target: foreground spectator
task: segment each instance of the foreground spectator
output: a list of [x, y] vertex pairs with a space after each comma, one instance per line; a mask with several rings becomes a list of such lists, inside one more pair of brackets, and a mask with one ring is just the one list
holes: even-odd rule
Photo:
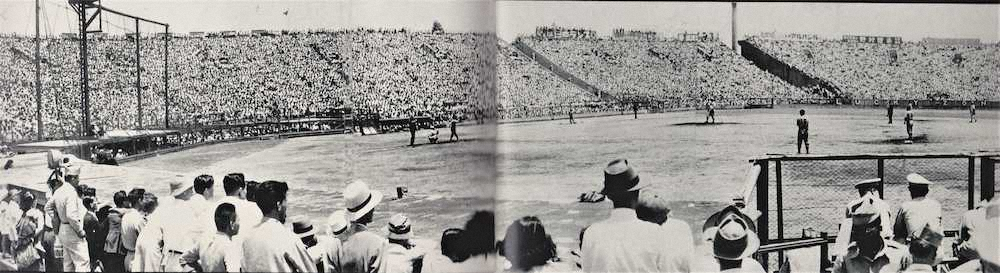
[[500, 267], [495, 237], [494, 214], [490, 211], [476, 211], [466, 223], [464, 228], [458, 241], [459, 250], [468, 256], [464, 260], [456, 262], [430, 263], [424, 263], [423, 272], [433, 272], [452, 273], [465, 272], [469, 273], [490, 272], [496, 272]]
[[78, 185], [80, 170], [80, 166], [73, 166], [66, 171], [66, 183], [60, 182], [55, 183], [56, 190], [52, 198], [56, 214], [58, 217], [58, 240], [62, 243], [63, 249], [63, 272], [88, 271], [91, 269], [89, 251], [85, 235], [83, 219], [86, 212], [81, 199], [74, 188]]
[[841, 222], [838, 233], [832, 253], [835, 258], [842, 256], [846, 253], [850, 240], [852, 232], [852, 219], [855, 210], [862, 205], [862, 200], [867, 200], [871, 201], [873, 207], [879, 215], [880, 222], [881, 236], [888, 239], [893, 238], [893, 231], [890, 210], [890, 205], [881, 198], [878, 189], [878, 185], [882, 180], [878, 178], [868, 179], [857, 182], [854, 185], [858, 193], [859, 197], [849, 202], [845, 209], [845, 217]]
[[929, 187], [933, 183], [917, 173], [911, 173], [905, 177], [908, 181], [908, 189], [912, 199], [901, 204], [899, 209], [895, 216], [894, 233], [896, 241], [902, 244], [906, 244], [921, 232], [921, 228], [927, 225], [931, 225], [936, 229], [940, 229], [942, 218], [942, 208], [940, 203], [932, 198], [928, 198]]
[[683, 253], [678, 249], [670, 248], [671, 243], [663, 234], [663, 228], [658, 225], [638, 219], [635, 211], [640, 191], [649, 184], [641, 181], [637, 173], [625, 159], [617, 159], [610, 162], [604, 170], [604, 187], [601, 192], [611, 200], [614, 207], [609, 218], [591, 225], [583, 235], [581, 257], [583, 262], [582, 267], [585, 272], [689, 272], [688, 253]]
[[214, 210], [214, 219], [216, 231], [214, 234], [207, 234], [199, 239], [181, 258], [181, 263], [186, 266], [194, 269], [199, 272], [239, 272], [240, 257], [233, 254], [234, 250], [239, 246], [234, 245], [232, 238], [238, 232], [240, 228], [235, 206], [228, 203], [222, 203]]
[[934, 269], [938, 259], [937, 257], [938, 249], [940, 248], [943, 235], [937, 228], [931, 224], [926, 224], [919, 234], [909, 243], [909, 252], [913, 259], [913, 264], [909, 265], [905, 272], [939, 272]]
[[756, 252], [760, 245], [756, 232], [752, 229], [752, 225], [743, 218], [737, 215], [729, 215], [719, 226], [713, 240], [713, 254], [719, 265], [718, 272], [743, 272], [766, 273], [762, 269], [751, 265], [744, 266], [744, 260], [752, 256]]
[[124, 263], [127, 272], [136, 272], [133, 266], [133, 261], [135, 260], [140, 234], [146, 225], [148, 217], [154, 212], [158, 205], [158, 201], [155, 195], [142, 191], [142, 195], [138, 189], [133, 189], [130, 193], [130, 198], [135, 201], [136, 206], [134, 210], [127, 211], [122, 218], [122, 223], [121, 227], [122, 231], [121, 239], [122, 243], [122, 248], [126, 252]]
[[104, 259], [102, 263], [106, 272], [124, 272], [124, 261], [126, 253], [122, 246], [123, 244], [121, 240], [122, 229], [121, 225], [123, 215], [132, 210], [132, 202], [125, 191], [118, 191], [113, 196], [113, 201], [116, 207], [109, 210], [104, 223], [107, 233], [103, 247], [104, 254]]
[[19, 208], [22, 213], [21, 217], [16, 224], [16, 238], [13, 243], [14, 256], [17, 270], [22, 272], [35, 271], [43, 271], [42, 264], [43, 260], [39, 250], [35, 247], [38, 236], [38, 228], [42, 219], [32, 215], [28, 212], [32, 210], [35, 204], [35, 196], [28, 191], [20, 192], [19, 201]]
[[[738, 224], [742, 226], [746, 226], [746, 232], [751, 236], [756, 237], [756, 226], [752, 218], [744, 213], [744, 210], [738, 205], [730, 205], [717, 212], [713, 213], [702, 226], [702, 244], [692, 258], [692, 268], [691, 272], [718, 272], [724, 267], [738, 267], [740, 272], [764, 272], [763, 266], [756, 260], [751, 257], [743, 257], [739, 259], [731, 259], [723, 261], [719, 259], [716, 248], [719, 231], [723, 223], [729, 220], [731, 223], [733, 218], [739, 218]], [[739, 231], [728, 230], [728, 238], [738, 237]], [[746, 237], [747, 242], [758, 239]]]
[[881, 237], [881, 230], [882, 226], [879, 212], [871, 195], [861, 200], [859, 207], [853, 211], [852, 220], [851, 242], [845, 255], [834, 263], [834, 273], [883, 272], [899, 272], [905, 269], [912, 261], [911, 257], [902, 245], [890, 240]]
[[511, 265], [509, 271], [516, 272], [538, 272], [545, 271], [551, 260], [557, 258], [557, 249], [550, 235], [546, 233], [545, 229], [541, 222], [537, 217], [531, 216], [525, 216], [508, 226], [504, 239], [501, 244], [500, 254], [504, 256]]
[[381, 192], [371, 190], [364, 181], [355, 181], [348, 185], [344, 191], [345, 204], [347, 208], [347, 217], [351, 223], [346, 234], [342, 238], [342, 245], [337, 255], [333, 255], [331, 267], [327, 272], [380, 272], [385, 269], [387, 260], [382, 256], [388, 247], [388, 241], [383, 237], [368, 229], [368, 225], [372, 222], [375, 208], [382, 200], [383, 196]]
[[310, 257], [316, 265], [318, 270], [322, 271], [323, 269], [322, 257], [324, 257], [323, 246], [320, 246], [316, 235], [316, 231], [310, 221], [302, 216], [293, 218], [292, 222], [292, 231], [300, 240], [305, 246]]
[[412, 234], [412, 225], [409, 218], [402, 214], [396, 214], [391, 217], [387, 226], [387, 236], [389, 244], [385, 252], [386, 265], [387, 267], [386, 272], [395, 273], [405, 273], [414, 272], [414, 263], [417, 258], [423, 259], [422, 254], [415, 249], [415, 244], [411, 242]]
[[248, 233], [243, 237], [241, 270], [248, 272], [316, 272], [317, 270], [306, 248], [293, 232], [283, 225], [286, 216], [288, 187], [286, 183], [277, 181], [266, 181], [261, 183], [255, 194], [257, 199], [256, 203], [264, 215], [263, 221], [253, 231]]
[[653, 223], [660, 225], [664, 228], [665, 234], [674, 243], [672, 247], [678, 247], [692, 249], [694, 248], [691, 229], [688, 223], [670, 216], [670, 211], [667, 201], [663, 198], [650, 191], [641, 191], [636, 210], [637, 217], [641, 220]]
[[236, 207], [240, 222], [240, 229], [242, 233], [246, 233], [255, 226], [260, 223], [263, 216], [260, 210], [255, 203], [245, 200], [246, 192], [246, 184], [243, 173], [230, 173], [223, 178], [223, 185], [226, 196], [219, 199], [219, 203], [228, 203], [232, 204]]

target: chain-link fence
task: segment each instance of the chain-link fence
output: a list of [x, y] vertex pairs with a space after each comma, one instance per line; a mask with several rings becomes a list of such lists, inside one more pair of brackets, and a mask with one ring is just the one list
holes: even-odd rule
[[995, 154], [949, 154], [871, 155], [806, 156], [773, 156], [751, 160], [756, 164], [760, 164], [766, 171], [757, 180], [758, 208], [763, 215], [758, 219], [763, 244], [803, 238], [805, 233], [836, 235], [842, 219], [846, 217], [848, 203], [860, 196], [853, 186], [856, 182], [873, 178], [882, 178], [882, 198], [892, 206], [891, 211], [894, 216], [900, 204], [911, 199], [907, 186], [906, 176], [911, 173], [920, 174], [933, 182], [928, 197], [938, 201], [942, 204], [943, 227], [948, 231], [959, 229], [962, 214], [984, 197], [992, 197], [994, 181], [999, 178], [994, 171], [998, 162]]

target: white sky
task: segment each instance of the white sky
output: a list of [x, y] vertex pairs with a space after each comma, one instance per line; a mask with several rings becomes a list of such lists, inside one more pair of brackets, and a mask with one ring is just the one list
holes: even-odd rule
[[[521, 34], [531, 34], [538, 25], [551, 25], [587, 27], [607, 36], [611, 29], [620, 27], [653, 30], [670, 35], [684, 31], [702, 31], [717, 32], [726, 44], [730, 39], [731, 3], [705, 2], [620, 2], [524, 1], [494, 2], [487, 0], [335, 0], [331, 1], [269, 0], [103, 0], [104, 5], [117, 10], [169, 23], [173, 32], [269, 29], [333, 29], [357, 26], [395, 28], [405, 27], [412, 30], [428, 30], [434, 20], [440, 21], [448, 32], [496, 31], [500, 37], [508, 41]], [[986, 42], [997, 42], [1000, 30], [1000, 5], [970, 4], [879, 4], [849, 3], [739, 3], [737, 9], [738, 39], [747, 34], [774, 31], [781, 33], [810, 33], [834, 39], [846, 34], [901, 36], [906, 40], [918, 40], [926, 37], [979, 38]], [[0, 32], [34, 33], [33, 0], [0, 0]], [[67, 9], [66, 0], [41, 0], [44, 4], [42, 33], [75, 32], [75, 14]], [[119, 25], [131, 29], [135, 23], [107, 13], [105, 31], [120, 32]], [[161, 29], [143, 26], [143, 31], [157, 31]]]

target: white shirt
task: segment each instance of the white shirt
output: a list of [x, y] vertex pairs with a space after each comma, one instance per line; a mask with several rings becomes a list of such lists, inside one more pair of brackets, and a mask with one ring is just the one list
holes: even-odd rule
[[689, 258], [690, 254], [690, 249], [672, 247], [677, 242], [671, 242], [667, 236], [657, 236], [665, 233], [663, 228], [655, 224], [639, 220], [632, 209], [617, 208], [611, 211], [611, 215], [608, 219], [591, 225], [584, 234], [582, 251], [583, 271], [591, 272], [690, 272]]
[[450, 273], [490, 273], [497, 272], [503, 269], [500, 258], [495, 254], [489, 254], [487, 255], [478, 255], [470, 257], [464, 261], [457, 263], [452, 262], [447, 258], [426, 259], [421, 272]]
[[200, 265], [204, 272], [239, 272], [240, 260], [235, 251], [237, 247], [229, 236], [221, 232], [217, 232], [210, 235], [204, 236], [196, 243], [194, 247], [187, 251], [181, 258], [181, 263], [191, 264], [196, 263]]
[[289, 229], [273, 218], [266, 218], [250, 232], [244, 235], [242, 245], [242, 255], [241, 270], [248, 272], [290, 272], [294, 271], [301, 272], [317, 272], [316, 265], [301, 240]]
[[58, 217], [58, 223], [62, 226], [58, 228], [70, 228], [76, 232], [81, 239], [85, 236], [85, 232], [83, 228], [83, 218], [86, 211], [75, 189], [70, 184], [66, 183], [59, 187], [55, 192], [53, 196], [53, 204]]
[[693, 249], [694, 245], [692, 232], [690, 227], [688, 223], [682, 220], [670, 217], [661, 225], [672, 237], [672, 242], [676, 242], [674, 246], [677, 247], [689, 247]]
[[[223, 203], [229, 203], [234, 205], [238, 216], [240, 227], [239, 234], [244, 234], [246, 233], [255, 226], [260, 223], [263, 217], [262, 213], [256, 203], [248, 201], [232, 196], [226, 196], [221, 198], [220, 198], [213, 209], [213, 217], [214, 215], [214, 209]], [[214, 216], [213, 218], [213, 227], [214, 225]]]
[[905, 238], [909, 236], [917, 237], [925, 225], [932, 224], [937, 230], [941, 230], [942, 212], [941, 204], [935, 200], [924, 197], [921, 197], [902, 203], [898, 212], [895, 216], [894, 233], [905, 232], [907, 234], [896, 234], [896, 237]]

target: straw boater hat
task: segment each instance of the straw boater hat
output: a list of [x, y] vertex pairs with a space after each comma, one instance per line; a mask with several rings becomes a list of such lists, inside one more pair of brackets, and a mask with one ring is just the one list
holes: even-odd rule
[[930, 181], [924, 177], [918, 174], [914, 173], [911, 173], [906, 176], [907, 181], [912, 185], [933, 185], [933, 182]]
[[637, 173], [628, 163], [627, 159], [615, 159], [609, 163], [604, 170], [604, 187], [600, 193], [602, 194], [617, 193], [621, 193], [639, 190], [648, 186], [651, 184], [641, 182]]
[[348, 221], [346, 217], [346, 212], [343, 210], [337, 210], [328, 217], [327, 221], [328, 231], [328, 235], [334, 236], [334, 237], [342, 235], [347, 231], [348, 227]]
[[714, 236], [713, 245], [713, 253], [716, 258], [727, 260], [741, 260], [754, 254], [760, 246], [760, 242], [755, 233], [750, 229], [750, 225], [740, 216], [733, 214], [729, 214], [722, 222]]
[[411, 223], [408, 217], [402, 214], [396, 214], [391, 217], [387, 226], [388, 234], [388, 239], [397, 240], [408, 240], [412, 237]]
[[171, 181], [169, 185], [170, 189], [170, 195], [174, 197], [176, 197], [193, 187], [193, 181], [191, 182], [186, 182], [180, 181], [174, 180], [176, 181]]
[[309, 220], [302, 216], [297, 216], [292, 219], [292, 230], [296, 235], [299, 239], [315, 235], [316, 232], [312, 224]]
[[344, 193], [348, 215], [348, 219], [352, 222], [356, 221], [374, 209], [382, 200], [383, 196], [380, 192], [371, 190], [365, 182], [361, 181], [355, 181], [347, 186]]

